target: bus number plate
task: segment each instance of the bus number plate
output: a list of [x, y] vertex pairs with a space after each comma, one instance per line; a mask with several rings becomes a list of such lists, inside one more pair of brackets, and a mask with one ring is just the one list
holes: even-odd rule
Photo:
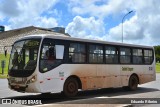
[[19, 88], [19, 86], [17, 85], [13, 86], [16, 88]]

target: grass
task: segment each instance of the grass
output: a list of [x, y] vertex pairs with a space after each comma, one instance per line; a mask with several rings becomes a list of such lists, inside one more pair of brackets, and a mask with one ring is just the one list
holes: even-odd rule
[[7, 78], [7, 74], [2, 75], [1, 73], [0, 75], [0, 79], [6, 79]]
[[156, 63], [156, 73], [160, 73], [160, 63]]
[[[8, 54], [6, 58], [4, 54], [0, 54], [0, 78], [6, 78], [8, 73], [8, 69], [9, 59], [10, 55]], [[4, 75], [2, 75], [2, 67], [1, 63], [4, 59], [5, 63], [4, 72]]]

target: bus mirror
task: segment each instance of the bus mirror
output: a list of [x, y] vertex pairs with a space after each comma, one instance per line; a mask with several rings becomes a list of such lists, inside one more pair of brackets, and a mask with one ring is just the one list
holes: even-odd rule
[[7, 57], [7, 50], [4, 51], [5, 57]]
[[18, 65], [18, 52], [15, 52], [13, 57], [12, 64], [16, 66]]
[[5, 45], [4, 47], [4, 54], [6, 58], [7, 56], [7, 50]]
[[63, 59], [64, 53], [64, 45], [55, 45], [56, 51], [56, 59]]

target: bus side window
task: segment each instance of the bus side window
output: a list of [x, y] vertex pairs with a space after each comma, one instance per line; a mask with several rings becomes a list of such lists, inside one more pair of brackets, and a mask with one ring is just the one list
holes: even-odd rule
[[153, 59], [153, 54], [152, 50], [144, 50], [144, 62], [145, 64], [149, 64], [152, 63]]
[[85, 63], [86, 59], [86, 53], [85, 44], [79, 43], [71, 43], [69, 49], [69, 61], [72, 63]]
[[120, 48], [120, 63], [128, 64], [131, 63], [131, 49], [129, 48]]
[[55, 48], [54, 47], [50, 47], [48, 51], [48, 60], [55, 60], [56, 59], [55, 52]]
[[89, 45], [89, 63], [103, 63], [103, 47], [100, 45]]
[[105, 57], [106, 59], [106, 63], [118, 63], [118, 52], [116, 48], [117, 47], [111, 46], [106, 46], [105, 49], [105, 55], [106, 53]]
[[133, 54], [132, 61], [133, 59], [133, 64], [142, 64], [143, 62], [143, 56], [142, 49], [133, 49], [133, 53], [131, 54]]

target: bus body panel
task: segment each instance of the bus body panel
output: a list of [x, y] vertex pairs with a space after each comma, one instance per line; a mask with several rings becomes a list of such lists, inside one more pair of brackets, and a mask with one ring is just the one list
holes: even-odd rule
[[[9, 88], [16, 91], [18, 90], [20, 92], [26, 92], [33, 93], [37, 93], [41, 92], [40, 89], [39, 80], [39, 76], [38, 78], [39, 74], [38, 76], [39, 71], [37, 71], [37, 67], [35, 71], [31, 76], [27, 77], [15, 77], [9, 76], [8, 78]], [[32, 83], [28, 83], [29, 81], [29, 80], [33, 79], [31, 78], [35, 76], [36, 77], [36, 81]], [[24, 88], [24, 90], [19, 90], [16, 88]], [[23, 81], [22, 83], [22, 79], [25, 79], [24, 83]], [[13, 82], [13, 78], [14, 80], [16, 82]]]
[[[93, 64], [95, 65], [87, 64], [63, 64], [51, 71], [49, 71], [40, 76], [44, 78], [42, 79], [43, 83], [40, 84], [41, 88], [41, 92], [59, 92], [63, 91], [63, 87], [66, 79], [70, 76], [74, 75], [78, 77], [81, 81], [82, 85], [82, 90], [96, 89], [101, 88], [113, 88], [125, 86], [128, 86], [129, 79], [132, 74], [137, 74], [139, 79], [139, 84], [147, 83], [147, 82], [156, 80], [155, 79], [155, 70], [149, 70], [149, 67], [151, 66], [141, 65], [117, 65], [105, 65]], [[131, 68], [135, 69], [132, 71], [122, 71], [122, 67]], [[154, 65], [155, 64], [151, 65], [154, 66]], [[64, 68], [66, 69], [61, 69]], [[119, 71], [119, 75], [118, 73]]]
[[44, 93], [49, 92], [61, 92], [63, 88], [64, 80], [65, 82], [65, 77], [61, 75], [60, 74], [64, 66], [62, 65], [61, 65], [57, 67], [56, 68], [49, 71], [45, 73], [40, 73], [40, 72], [38, 73], [39, 77], [40, 92]]
[[[62, 64], [54, 69], [45, 73], [41, 73], [37, 71], [37, 72], [32, 75], [32, 76], [28, 77], [28, 80], [32, 77], [37, 74], [37, 81], [33, 83], [28, 84], [26, 90], [24, 91], [29, 92], [38, 92], [42, 93], [53, 92], [59, 92], [63, 91], [63, 87], [66, 79], [70, 76], [73, 75], [77, 76], [81, 80], [82, 86], [82, 90], [96, 89], [101, 88], [113, 88], [125, 86], [128, 86], [129, 78], [132, 74], [137, 74], [139, 79], [139, 84], [148, 83], [146, 82], [154, 81], [155, 79], [155, 69], [150, 69], [149, 71], [149, 68], [154, 66], [154, 64], [151, 65], [153, 66], [141, 65], [105, 65], [93, 64], [95, 65], [89, 64]], [[122, 67], [131, 68], [135, 69], [132, 71], [122, 71]], [[11, 84], [16, 86], [17, 85], [24, 86], [24, 83], [23, 85], [19, 84]]]

